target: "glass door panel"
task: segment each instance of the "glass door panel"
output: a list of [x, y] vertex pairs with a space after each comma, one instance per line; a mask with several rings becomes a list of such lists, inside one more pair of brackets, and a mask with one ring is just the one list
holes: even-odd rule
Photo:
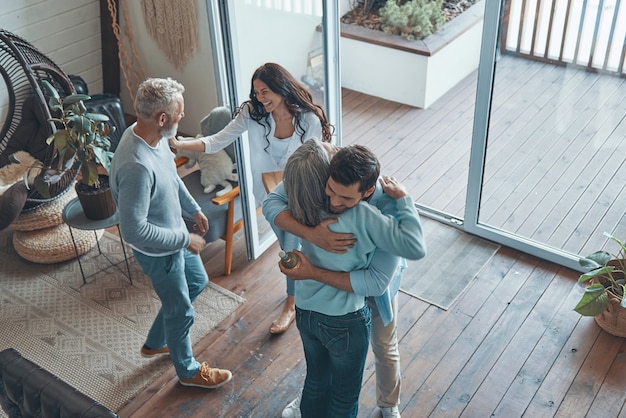
[[[248, 100], [251, 92], [251, 79], [255, 70], [264, 63], [275, 62], [286, 68], [293, 76], [308, 86], [315, 100], [323, 106], [328, 102], [326, 85], [328, 64], [324, 52], [324, 40], [320, 29], [324, 13], [323, 0], [302, 0], [280, 1], [256, 0], [237, 0], [228, 2], [208, 1], [213, 16], [219, 16], [222, 31], [212, 25], [214, 39], [222, 38], [214, 48], [223, 48], [223, 60], [216, 72], [220, 74], [225, 95], [224, 102], [233, 108]], [[275, 241], [275, 237], [260, 211], [261, 202], [255, 200], [252, 190], [251, 163], [260, 156], [250, 154], [249, 139], [245, 133], [237, 143], [240, 180], [244, 205], [246, 237], [249, 257], [256, 258]], [[333, 92], [331, 98], [339, 95]]]
[[464, 217], [468, 173], [476, 95], [477, 77], [481, 46], [483, 3], [477, 3], [447, 23], [444, 29], [430, 37], [428, 42], [407, 40], [378, 31], [368, 31], [351, 24], [346, 26], [341, 49], [343, 96], [342, 141], [346, 144], [362, 144], [372, 149], [380, 160], [382, 173], [396, 177], [405, 185], [424, 215], [459, 225]]
[[[622, 76], [624, 64], [616, 65], [612, 53], [623, 46], [626, 20], [618, 18], [625, 10], [616, 2], [577, 2], [557, 1], [555, 7], [548, 7], [555, 2], [538, 0], [530, 7], [522, 0], [505, 1], [503, 23], [499, 29], [501, 55], [492, 66], [494, 73], [489, 105], [480, 106], [489, 113], [488, 127], [484, 135], [484, 166], [474, 167], [474, 173], [482, 176], [475, 228], [495, 239], [547, 259], [578, 269], [577, 255], [591, 253], [606, 245], [605, 231], [623, 238], [626, 231], [626, 220], [623, 206], [626, 196], [623, 156], [626, 152], [626, 82]], [[483, 87], [483, 95], [489, 86], [484, 82]], [[477, 157], [473, 162], [478, 166], [481, 159]]]

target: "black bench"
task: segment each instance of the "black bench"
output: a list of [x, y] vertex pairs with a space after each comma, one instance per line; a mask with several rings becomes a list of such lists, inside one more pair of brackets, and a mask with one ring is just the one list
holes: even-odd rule
[[104, 406], [24, 357], [16, 349], [9, 348], [0, 352], [0, 404], [10, 418], [25, 417], [43, 417], [47, 418], [78, 417], [92, 418], [99, 417], [116, 417], [118, 416]]

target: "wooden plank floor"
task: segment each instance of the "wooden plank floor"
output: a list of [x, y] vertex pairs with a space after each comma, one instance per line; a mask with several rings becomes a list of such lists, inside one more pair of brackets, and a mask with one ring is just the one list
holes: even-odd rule
[[[583, 290], [575, 284], [577, 273], [502, 247], [449, 311], [445, 311], [402, 293], [399, 300], [399, 334], [403, 373], [402, 415], [406, 417], [553, 417], [602, 417], [625, 416], [626, 384], [622, 375], [626, 370], [626, 340], [605, 334], [590, 318], [583, 318], [571, 310]], [[233, 381], [217, 391], [180, 387], [171, 367], [118, 413], [124, 417], [276, 417], [302, 385], [304, 374], [301, 343], [295, 326], [282, 336], [270, 336], [267, 329], [282, 307], [285, 286], [276, 265], [278, 249], [275, 245], [257, 261], [247, 261], [241, 233], [235, 245], [234, 272], [228, 277], [223, 277], [223, 242], [209, 245], [203, 255], [212, 281], [246, 298], [245, 304], [194, 347], [197, 358], [234, 371]], [[371, 354], [366, 365], [359, 417], [380, 417], [375, 401], [374, 369]]]
[[[401, 293], [399, 303], [399, 333], [404, 383], [401, 408], [403, 417], [626, 417], [626, 347], [625, 340], [607, 335], [589, 318], [582, 318], [571, 310], [583, 291], [576, 283], [577, 273], [504, 247], [500, 249], [448, 312]], [[574, 187], [573, 175], [561, 161], [601, 160], [602, 150], [623, 148], [619, 134], [624, 113], [623, 80], [614, 78], [608, 84], [598, 75], [503, 57], [498, 66], [500, 80], [517, 80], [510, 88], [497, 90], [493, 96], [498, 109], [493, 112], [490, 148], [484, 207], [486, 219], [541, 238], [556, 236], [563, 245], [577, 237], [591, 245], [600, 245], [596, 236], [600, 223], [584, 223], [598, 213], [598, 204], [609, 208], [605, 217], [625, 233], [623, 199], [599, 203], [582, 202], [594, 193], [594, 187]], [[277, 417], [302, 385], [305, 368], [300, 340], [295, 326], [282, 336], [270, 336], [266, 330], [282, 308], [285, 285], [276, 265], [278, 248], [275, 244], [257, 261], [247, 261], [241, 232], [237, 236], [232, 275], [223, 277], [223, 242], [212, 243], [202, 255], [212, 281], [248, 299], [245, 304], [194, 347], [196, 358], [233, 371], [233, 381], [216, 391], [180, 387], [171, 367], [118, 413], [123, 417]], [[400, 178], [419, 202], [462, 216], [476, 79], [474, 74], [429, 109], [417, 109], [350, 91], [343, 91], [344, 143], [362, 143], [371, 147], [380, 157], [384, 172]], [[374, 365], [369, 354], [360, 404], [359, 417], [380, 417], [375, 401]], [[553, 164], [535, 168], [559, 190], [559, 198], [544, 202], [532, 199], [547, 183], [540, 178], [525, 179], [531, 163], [543, 161], [534, 150], [551, 157]], [[603, 173], [596, 161], [585, 178], [618, 177], [610, 187], [621, 193], [626, 183], [619, 172]], [[532, 224], [532, 217], [515, 217], [514, 206], [542, 208], [545, 225]], [[580, 116], [557, 114], [562, 101], [579, 104]], [[594, 152], [585, 146], [594, 130], [593, 140], [606, 139]], [[575, 153], [556, 152], [565, 145], [556, 140], [575, 142]], [[537, 94], [557, 87], [569, 85], [557, 95]], [[568, 210], [558, 205], [569, 195], [574, 203]], [[597, 106], [601, 97], [608, 111], [598, 113]], [[572, 129], [572, 135], [556, 136], [557, 131]], [[537, 135], [522, 135], [532, 126]], [[525, 107], [513, 100], [521, 97]], [[408, 270], [406, 276], [420, 272]]]
[[[577, 254], [588, 254], [602, 247], [606, 240], [601, 233], [605, 231], [621, 236], [626, 236], [626, 219], [623, 203], [626, 198], [626, 79], [532, 61], [505, 55], [497, 62], [480, 217], [480, 222]], [[418, 109], [351, 91], [343, 91], [344, 144], [358, 143], [367, 145], [378, 154], [384, 172], [400, 179], [408, 188], [415, 200], [424, 206], [441, 210], [457, 218], [463, 218], [464, 213], [477, 77], [474, 72], [428, 109]]]

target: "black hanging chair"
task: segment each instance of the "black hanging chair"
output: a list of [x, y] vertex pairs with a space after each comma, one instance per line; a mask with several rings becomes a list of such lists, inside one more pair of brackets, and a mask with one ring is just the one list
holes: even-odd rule
[[[54, 86], [61, 96], [72, 94], [76, 91], [71, 80], [56, 64], [27, 41], [17, 35], [0, 28], [0, 71], [6, 87], [6, 93], [2, 92], [4, 86], [0, 85], [0, 95], [5, 94], [8, 98], [8, 105], [4, 108], [0, 108], [0, 117], [4, 117], [0, 132], [0, 168], [10, 163], [9, 156], [17, 151], [26, 151], [41, 162], [47, 167], [55, 167], [56, 151], [53, 146], [46, 143], [47, 138], [56, 131], [55, 123], [48, 121], [51, 117], [47, 98], [42, 87], [42, 80], [46, 80]], [[50, 197], [42, 197], [34, 188], [30, 189], [23, 210], [31, 209], [56, 198], [73, 185], [78, 173], [78, 167], [74, 166], [64, 171], [50, 183]]]

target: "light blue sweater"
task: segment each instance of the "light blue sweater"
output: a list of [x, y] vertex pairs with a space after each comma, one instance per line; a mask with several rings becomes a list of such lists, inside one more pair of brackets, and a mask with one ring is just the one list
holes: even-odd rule
[[[392, 300], [396, 295], [400, 288], [403, 271], [407, 266], [406, 259], [396, 256], [378, 247], [375, 251], [370, 264], [368, 268], [350, 272], [350, 282], [355, 294], [372, 297], [375, 303], [382, 321], [385, 326], [390, 323], [393, 318]], [[398, 213], [396, 201], [384, 192], [377, 182], [375, 190], [367, 202], [380, 209], [383, 214], [396, 217]], [[420, 259], [426, 255], [426, 248], [420, 222], [420, 229], [416, 236], [421, 242], [421, 249], [417, 247], [412, 259]]]
[[176, 171], [174, 156], [169, 147], [168, 141], [165, 137], [154, 147], [149, 146], [144, 140], [134, 134], [135, 123], [123, 133], [111, 164], [110, 175], [112, 193], [119, 213], [121, 233], [125, 241], [135, 249], [147, 255], [160, 256], [171, 254], [189, 246], [190, 239], [188, 231], [182, 217], [182, 210], [190, 214], [197, 214], [201, 209], [189, 193]]
[[[362, 202], [340, 215], [337, 223], [330, 225], [332, 231], [353, 233], [357, 239], [355, 246], [343, 254], [330, 253], [306, 241], [302, 241], [302, 251], [314, 265], [332, 271], [350, 272], [368, 267], [373, 258], [377, 248], [381, 248], [393, 254], [412, 259], [422, 258], [424, 254], [423, 235], [418, 213], [410, 196], [393, 201], [397, 206], [397, 218], [383, 215], [377, 208], [367, 203]], [[336, 316], [355, 311], [363, 307], [365, 299], [363, 294], [352, 293], [343, 291], [314, 280], [298, 280], [296, 284], [295, 296], [296, 304], [299, 308]], [[274, 227], [274, 219], [281, 211], [286, 210], [286, 196], [283, 185], [279, 184], [263, 203], [263, 212], [267, 220], [271, 223], [281, 243], [294, 239], [292, 235]], [[387, 286], [382, 287], [381, 281], [378, 285], [372, 283], [372, 289], [378, 286], [379, 296], [385, 293]], [[382, 277], [365, 273], [365, 277], [376, 279]], [[381, 204], [385, 205], [390, 203], [382, 200]], [[392, 270], [397, 269], [393, 263]], [[390, 274], [397, 276], [398, 272]], [[360, 290], [366, 289], [363, 285]]]

